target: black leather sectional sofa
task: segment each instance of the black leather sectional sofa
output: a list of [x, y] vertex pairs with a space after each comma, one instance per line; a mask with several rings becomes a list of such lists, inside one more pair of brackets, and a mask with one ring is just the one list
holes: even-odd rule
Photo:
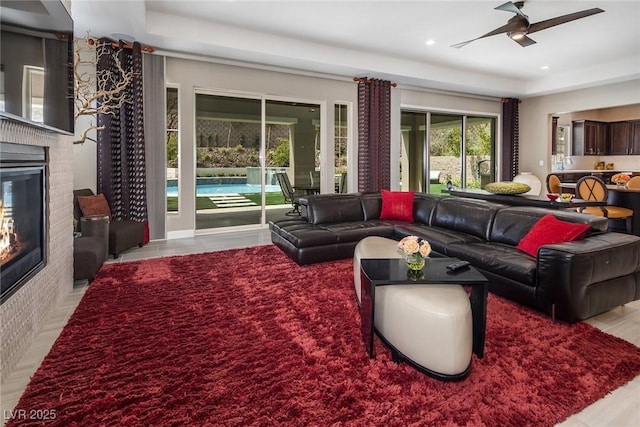
[[[299, 218], [288, 218], [270, 222], [271, 240], [300, 265], [351, 257], [358, 241], [367, 236], [381, 236], [399, 240], [406, 235], [416, 235], [428, 240], [436, 254], [454, 257], [469, 261], [490, 279], [490, 291], [569, 323], [587, 318], [640, 298], [640, 237], [606, 231], [608, 222], [604, 218], [572, 212], [529, 207], [512, 207], [484, 201], [424, 194], [415, 194], [413, 210], [414, 223], [379, 219], [383, 200], [378, 192], [349, 194], [315, 195], [300, 199], [304, 214]], [[541, 246], [536, 258], [515, 248], [521, 239], [540, 218], [549, 213], [564, 221], [589, 224], [592, 228], [585, 237], [577, 241]]]

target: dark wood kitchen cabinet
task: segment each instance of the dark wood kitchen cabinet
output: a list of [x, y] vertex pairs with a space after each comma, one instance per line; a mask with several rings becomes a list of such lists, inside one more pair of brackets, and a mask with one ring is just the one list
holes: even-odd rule
[[587, 120], [572, 121], [572, 134], [573, 138], [572, 147], [572, 155], [605, 155], [607, 152], [607, 138], [608, 124], [604, 122], [600, 122]]
[[631, 122], [627, 121], [621, 121], [619, 122], [613, 122], [609, 123], [609, 154], [614, 155], [624, 155], [629, 154], [629, 145], [631, 126]]
[[609, 123], [609, 150], [608, 154], [613, 155], [640, 155], [640, 120], [636, 120], [634, 121], [627, 121], [613, 122]]
[[630, 121], [630, 131], [629, 150], [629, 154], [640, 155], [640, 120]]

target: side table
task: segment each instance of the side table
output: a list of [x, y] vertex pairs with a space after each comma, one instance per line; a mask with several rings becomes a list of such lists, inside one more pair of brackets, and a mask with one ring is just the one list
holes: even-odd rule
[[109, 249], [109, 216], [105, 215], [95, 215], [91, 216], [81, 217], [80, 229], [83, 237], [99, 237], [104, 241], [105, 249], [105, 259], [102, 261], [106, 261], [108, 255]]

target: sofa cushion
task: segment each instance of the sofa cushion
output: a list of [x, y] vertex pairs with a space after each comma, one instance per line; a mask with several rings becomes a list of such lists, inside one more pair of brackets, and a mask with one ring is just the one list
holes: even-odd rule
[[390, 191], [382, 189], [381, 191], [382, 199], [382, 208], [380, 216], [380, 219], [385, 220], [398, 220], [410, 222], [413, 222], [413, 205], [415, 192], [411, 191]]
[[298, 248], [329, 245], [337, 243], [337, 237], [334, 232], [319, 227], [315, 227], [308, 223], [306, 226], [293, 226], [280, 230], [279, 235], [284, 239], [288, 241], [293, 245]]
[[[520, 241], [540, 218], [549, 213], [549, 209], [530, 207], [508, 207], [499, 210], [496, 214], [488, 240], [517, 246]], [[608, 223], [606, 218], [583, 214], [571, 211], [555, 210], [553, 215], [559, 219], [574, 223], [589, 224], [593, 231], [606, 231]]]
[[484, 241], [477, 237], [465, 233], [438, 227], [424, 225], [417, 223], [409, 224], [396, 225], [394, 232], [394, 237], [398, 239], [411, 235], [415, 235], [429, 242], [434, 251], [448, 256], [448, 248], [453, 244], [480, 243]]
[[413, 216], [414, 222], [418, 222], [423, 224], [430, 225], [431, 221], [432, 215], [438, 202], [444, 199], [444, 196], [440, 196], [427, 194], [415, 194], [414, 199]]
[[323, 195], [311, 196], [307, 198], [308, 220], [313, 224], [321, 224], [360, 221], [364, 221], [364, 215], [359, 195], [354, 194], [332, 195]]
[[360, 196], [361, 201], [365, 219], [365, 221], [376, 220], [380, 218], [382, 207], [382, 196], [378, 191], [373, 193], [362, 193]]
[[469, 261], [475, 266], [500, 276], [506, 277], [529, 286], [536, 286], [536, 276], [537, 260], [529, 256], [512, 246], [498, 243], [489, 242], [487, 243], [479, 243], [451, 244], [448, 248], [448, 255]]
[[431, 220], [431, 225], [436, 226], [469, 234], [487, 240], [493, 219], [497, 211], [505, 205], [477, 200], [453, 197], [449, 197], [443, 199], [437, 204]]
[[393, 225], [384, 221], [374, 220], [375, 221], [359, 222], [352, 222], [322, 225], [321, 228], [331, 231], [337, 235], [336, 243], [353, 242], [357, 242], [368, 236], [378, 236], [391, 238], [393, 234]]
[[543, 245], [550, 244], [567, 242], [580, 239], [585, 235], [590, 228], [589, 224], [577, 224], [564, 221], [558, 219], [551, 214], [547, 214], [540, 219], [522, 239], [518, 244], [517, 248], [537, 258], [538, 249]]

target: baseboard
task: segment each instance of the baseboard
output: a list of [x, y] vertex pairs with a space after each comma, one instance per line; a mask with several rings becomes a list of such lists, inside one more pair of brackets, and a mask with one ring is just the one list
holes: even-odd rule
[[194, 230], [179, 230], [175, 231], [171, 231], [167, 232], [167, 240], [186, 238], [193, 237], [195, 236]]

